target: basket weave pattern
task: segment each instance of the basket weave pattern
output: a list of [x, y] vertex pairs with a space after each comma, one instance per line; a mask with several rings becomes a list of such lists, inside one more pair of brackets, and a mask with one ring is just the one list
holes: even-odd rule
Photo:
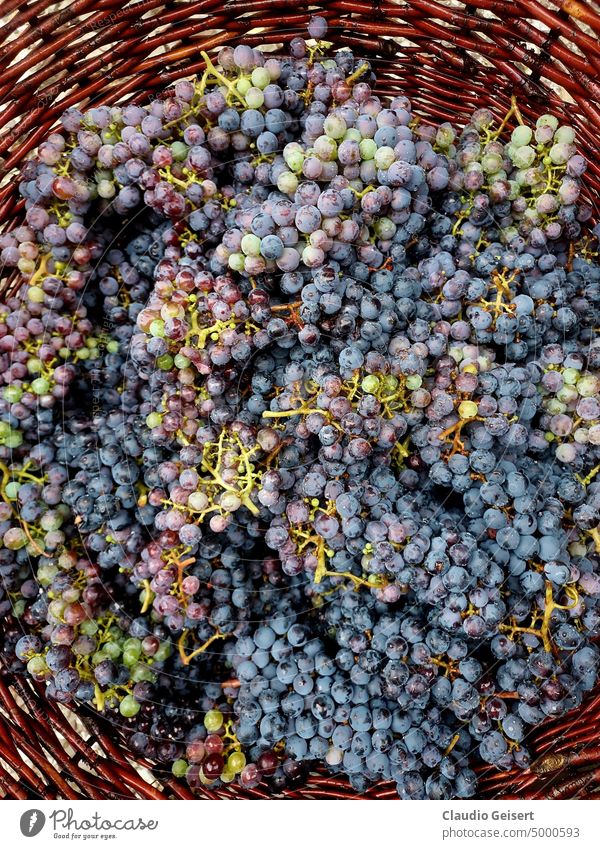
[[[600, 5], [580, 0], [481, 0], [469, 4], [452, 0], [333, 0], [310, 5], [310, 12], [326, 16], [332, 38], [373, 62], [379, 95], [406, 94], [424, 121], [465, 120], [476, 107], [488, 106], [498, 117], [507, 112], [513, 94], [527, 119], [549, 111], [576, 128], [580, 147], [590, 162], [586, 179], [589, 197], [596, 209], [600, 178], [597, 141], [600, 130]], [[18, 169], [67, 107], [133, 102], [144, 104], [182, 77], [192, 75], [204, 68], [199, 53], [240, 41], [274, 50], [284, 41], [306, 33], [309, 4], [294, 7], [288, 0], [148, 0], [121, 3], [117, 0], [70, 0], [56, 4], [42, 0], [3, 0], [0, 36], [0, 231], [21, 218], [23, 203], [17, 188]], [[8, 675], [0, 656], [0, 794], [8, 798], [148, 798], [194, 799], [186, 785], [128, 753], [114, 728], [90, 712], [75, 723], [67, 710], [44, 700], [42, 688]], [[532, 772], [500, 774], [488, 768], [481, 771], [480, 796], [510, 796], [542, 798], [600, 798], [600, 696], [595, 696], [578, 711], [532, 734], [531, 749], [540, 759]], [[307, 785], [286, 793], [287, 798], [350, 798], [356, 795], [345, 781], [328, 775], [312, 775]], [[206, 798], [265, 798], [264, 789], [225, 788], [203, 790]], [[365, 795], [372, 798], [395, 798], [394, 787], [379, 784]]]

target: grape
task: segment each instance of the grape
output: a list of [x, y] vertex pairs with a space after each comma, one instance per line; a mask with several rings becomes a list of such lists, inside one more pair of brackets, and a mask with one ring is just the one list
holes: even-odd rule
[[529, 145], [533, 135], [533, 132], [531, 128], [525, 125], [518, 125], [513, 131], [511, 137], [512, 145], [516, 148], [520, 148], [524, 146]]
[[309, 21], [308, 28], [308, 32], [311, 37], [318, 40], [323, 38], [327, 31], [327, 22], [325, 18], [315, 15]]

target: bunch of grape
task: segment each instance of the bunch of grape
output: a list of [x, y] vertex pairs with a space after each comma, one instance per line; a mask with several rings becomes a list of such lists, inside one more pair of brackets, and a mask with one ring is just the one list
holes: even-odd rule
[[375, 97], [371, 67], [345, 48], [332, 53], [323, 18], [313, 17], [308, 40], [294, 38], [284, 58], [243, 45], [222, 49], [197, 80], [184, 80], [150, 105], [70, 110], [22, 172], [25, 223], [0, 237], [1, 262], [21, 274], [23, 286], [0, 307], [0, 565], [5, 669], [45, 682], [48, 697], [74, 708], [89, 705], [113, 719], [133, 752], [162, 764], [194, 788], [236, 782], [248, 790], [265, 782], [274, 794], [300, 783], [315, 766], [346, 777], [358, 793], [380, 780], [393, 781], [401, 798], [466, 798], [476, 794], [476, 763], [504, 770], [528, 767], [527, 734], [545, 719], [576, 707], [598, 679], [600, 622], [600, 342], [600, 274], [590, 208], [579, 200], [585, 168], [572, 131], [549, 114], [527, 127], [515, 100], [500, 125], [482, 108], [465, 128], [426, 125], [414, 116], [408, 99]]

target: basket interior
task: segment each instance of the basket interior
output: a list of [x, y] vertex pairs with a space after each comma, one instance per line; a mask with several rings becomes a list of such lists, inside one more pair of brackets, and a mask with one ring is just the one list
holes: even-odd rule
[[[204, 65], [199, 53], [242, 40], [275, 53], [282, 43], [305, 33], [309, 15], [318, 12], [328, 18], [331, 39], [373, 62], [379, 95], [407, 94], [417, 114], [427, 121], [464, 121], [476, 107], [488, 106], [499, 117], [507, 111], [514, 94], [524, 115], [530, 119], [550, 110], [577, 129], [580, 146], [588, 158], [587, 195], [596, 210], [600, 179], [597, 140], [600, 129], [600, 9], [596, 3], [561, 0], [481, 0], [475, 4], [448, 0], [330, 0], [295, 10], [287, 0], [169, 0], [143, 0], [122, 4], [114, 0], [79, 0], [75, 3], [5, 0], [0, 28], [0, 52], [3, 68], [0, 90], [0, 230], [11, 226], [23, 209], [17, 186], [18, 169], [67, 107], [129, 102], [146, 103], [180, 78], [198, 73]], [[64, 708], [46, 703], [40, 690], [31, 684], [0, 677], [0, 789], [8, 798], [194, 798], [183, 784], [132, 757], [101, 718], [89, 716], [77, 723]], [[544, 753], [551, 738], [571, 747], [579, 740], [595, 739], [600, 696], [564, 725], [551, 725], [540, 734], [538, 752]], [[348, 798], [356, 795], [346, 783], [328, 776], [314, 776], [301, 791], [290, 791], [288, 796], [307, 798]], [[516, 777], [486, 775], [481, 786], [484, 795], [527, 790]], [[394, 790], [379, 785], [368, 793], [380, 799], [395, 795]], [[205, 789], [206, 797], [230, 796], [234, 791]], [[260, 789], [244, 793], [254, 799], [264, 795]]]

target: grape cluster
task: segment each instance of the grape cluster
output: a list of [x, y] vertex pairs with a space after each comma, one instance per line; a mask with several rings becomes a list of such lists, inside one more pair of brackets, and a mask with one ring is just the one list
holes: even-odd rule
[[475, 795], [477, 762], [505, 770], [527, 767], [529, 729], [578, 705], [598, 678], [600, 621], [600, 342], [600, 274], [590, 208], [579, 199], [586, 167], [571, 129], [547, 114], [529, 128], [515, 100], [501, 124], [480, 108], [465, 128], [427, 125], [414, 116], [407, 97], [376, 97], [370, 65], [345, 48], [332, 53], [323, 18], [311, 18], [308, 39], [294, 38], [284, 58], [243, 45], [223, 48], [197, 80], [183, 80], [152, 105], [70, 110], [22, 171], [25, 223], [0, 236], [1, 262], [21, 275], [22, 286], [0, 306], [0, 610], [5, 626], [5, 669], [44, 681], [49, 698], [109, 715], [134, 752], [163, 765], [194, 788], [233, 781], [250, 790], [265, 781], [275, 794], [302, 781], [315, 765], [347, 777], [358, 793], [380, 780], [393, 781], [401, 798], [465, 798]]

